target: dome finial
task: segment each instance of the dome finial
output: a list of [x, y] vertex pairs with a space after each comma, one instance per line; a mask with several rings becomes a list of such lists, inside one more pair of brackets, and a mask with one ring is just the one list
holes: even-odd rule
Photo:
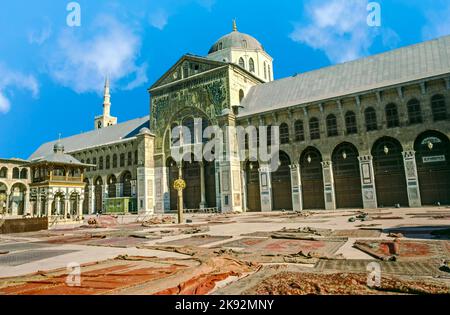
[[236, 32], [238, 31], [237, 26], [236, 19], [233, 19], [233, 31]]

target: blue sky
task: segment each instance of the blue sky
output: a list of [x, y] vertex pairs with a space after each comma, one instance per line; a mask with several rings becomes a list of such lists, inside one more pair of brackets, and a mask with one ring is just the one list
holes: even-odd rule
[[0, 10], [0, 158], [28, 158], [41, 143], [56, 139], [60, 133], [64, 137], [94, 129], [93, 120], [102, 110], [102, 88], [105, 74], [110, 73], [112, 84], [112, 114], [118, 117], [120, 122], [147, 115], [149, 111], [149, 99], [147, 88], [161, 76], [185, 53], [206, 55], [211, 45], [219, 38], [232, 30], [232, 19], [237, 18], [239, 31], [250, 34], [257, 38], [274, 58], [274, 72], [276, 79], [404, 46], [441, 36], [450, 34], [450, 2], [446, 0], [387, 0], [377, 1], [381, 6], [382, 23], [380, 27], [368, 27], [367, 22], [366, 0], [184, 0], [77, 0], [81, 8], [81, 27], [69, 27], [66, 22], [68, 0], [15, 0], [1, 2]]

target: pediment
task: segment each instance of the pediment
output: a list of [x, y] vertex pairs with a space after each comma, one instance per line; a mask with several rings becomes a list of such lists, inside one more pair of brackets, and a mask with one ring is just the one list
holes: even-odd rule
[[186, 79], [195, 75], [221, 67], [227, 64], [225, 63], [211, 60], [201, 57], [190, 55], [185, 55], [160, 78], [150, 89], [151, 90], [165, 85]]

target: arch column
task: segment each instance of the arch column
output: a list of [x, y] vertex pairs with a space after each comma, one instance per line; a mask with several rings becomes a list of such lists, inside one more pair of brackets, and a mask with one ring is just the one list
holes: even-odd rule
[[261, 211], [264, 212], [268, 212], [272, 211], [272, 198], [271, 177], [270, 166], [264, 165], [260, 167], [259, 172], [260, 182], [261, 204]]
[[[22, 206], [24, 207], [23, 211], [24, 215], [27, 215], [29, 212], [31, 216], [34, 216], [33, 210], [28, 208], [30, 207], [29, 197], [29, 193], [26, 191], [24, 191], [23, 196], [24, 200], [23, 201], [24, 205]], [[31, 210], [30, 212], [28, 211]]]
[[81, 220], [82, 220], [83, 216], [83, 209], [84, 197], [82, 195], [78, 195], [77, 198], [77, 209], [78, 219]]
[[415, 157], [416, 153], [414, 150], [411, 150], [402, 152], [403, 157], [404, 161], [405, 173], [407, 184], [408, 199], [410, 207], [420, 207], [422, 206], [417, 168], [416, 159]]
[[325, 202], [325, 206], [326, 210], [336, 210], [335, 190], [334, 185], [334, 178], [333, 174], [332, 161], [323, 161], [322, 163], [321, 161], [323, 171], [324, 191]]
[[55, 198], [52, 198], [48, 196], [47, 198], [46, 207], [46, 211], [47, 217], [51, 217], [52, 213], [51, 214], [52, 206], [52, 205], [55, 200]]
[[199, 162], [200, 172], [200, 183], [201, 197], [201, 201], [200, 206], [199, 204], [200, 209], [205, 209], [207, 206], [206, 202], [205, 183], [205, 170], [204, 168], [205, 166], [203, 162]]
[[94, 214], [95, 212], [95, 185], [90, 185], [88, 186], [89, 192], [89, 201], [88, 210], [90, 214]]
[[293, 210], [296, 211], [303, 211], [302, 192], [301, 182], [300, 165], [296, 163], [292, 165], [290, 165], [291, 176], [292, 198]]
[[378, 208], [378, 205], [376, 192], [374, 171], [373, 164], [373, 156], [369, 155], [358, 156], [360, 167], [361, 180], [362, 190], [362, 194], [364, 209], [374, 209]]
[[241, 166], [241, 179], [242, 187], [243, 205], [243, 212], [247, 212], [248, 211], [247, 200], [248, 196], [247, 195], [247, 178], [245, 170], [245, 169], [246, 168]]
[[70, 207], [70, 196], [68, 195], [66, 195], [64, 201], [64, 220], [68, 220], [67, 219], [69, 213]]

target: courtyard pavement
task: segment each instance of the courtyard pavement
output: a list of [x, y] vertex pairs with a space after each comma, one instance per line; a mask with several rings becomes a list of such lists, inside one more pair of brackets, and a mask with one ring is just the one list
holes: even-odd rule
[[[356, 266], [357, 262], [377, 261], [387, 263], [375, 254], [376, 250], [382, 256], [385, 244], [388, 248], [397, 238], [401, 245], [400, 252], [388, 252], [397, 258], [397, 264], [403, 264], [423, 262], [423, 268], [432, 268], [429, 278], [448, 286], [450, 277], [448, 272], [437, 270], [437, 261], [450, 260], [450, 207], [432, 207], [414, 209], [384, 209], [365, 211], [366, 217], [358, 210], [286, 212], [230, 214], [186, 214], [189, 224], [162, 224], [160, 215], [146, 219], [146, 223], [135, 221], [139, 218], [131, 216], [105, 220], [106, 224], [102, 225], [102, 218], [96, 227], [89, 226], [87, 217], [82, 226], [56, 226], [47, 231], [31, 233], [0, 235], [0, 292], [11, 283], [24, 283], [37, 274], [50, 274], [57, 270], [64, 273], [69, 263], [87, 266], [113, 260], [119, 257], [137, 257], [141, 260], [151, 260], [153, 264], [169, 260], [173, 266], [178, 266], [177, 261], [183, 262], [196, 257], [213, 257], [216, 250], [229, 250], [236, 260], [250, 261], [260, 267], [236, 271], [231, 266], [227, 275], [210, 270], [196, 277], [214, 274], [211, 287], [203, 293], [218, 292], [224, 294], [243, 292], [226, 288], [239, 287], [239, 280], [257, 272], [261, 266], [289, 265], [302, 270], [330, 264], [327, 260], [337, 259], [333, 266], [347, 265]], [[177, 280], [169, 280], [170, 284], [144, 285], [149, 279], [141, 283], [133, 289], [131, 293], [159, 293], [168, 294], [187, 293], [170, 291], [171, 285], [182, 278], [174, 276]], [[422, 281], [424, 274], [417, 274], [408, 266], [398, 265], [406, 270], [411, 279]], [[368, 242], [368, 251], [361, 247], [356, 248], [354, 244]]]

